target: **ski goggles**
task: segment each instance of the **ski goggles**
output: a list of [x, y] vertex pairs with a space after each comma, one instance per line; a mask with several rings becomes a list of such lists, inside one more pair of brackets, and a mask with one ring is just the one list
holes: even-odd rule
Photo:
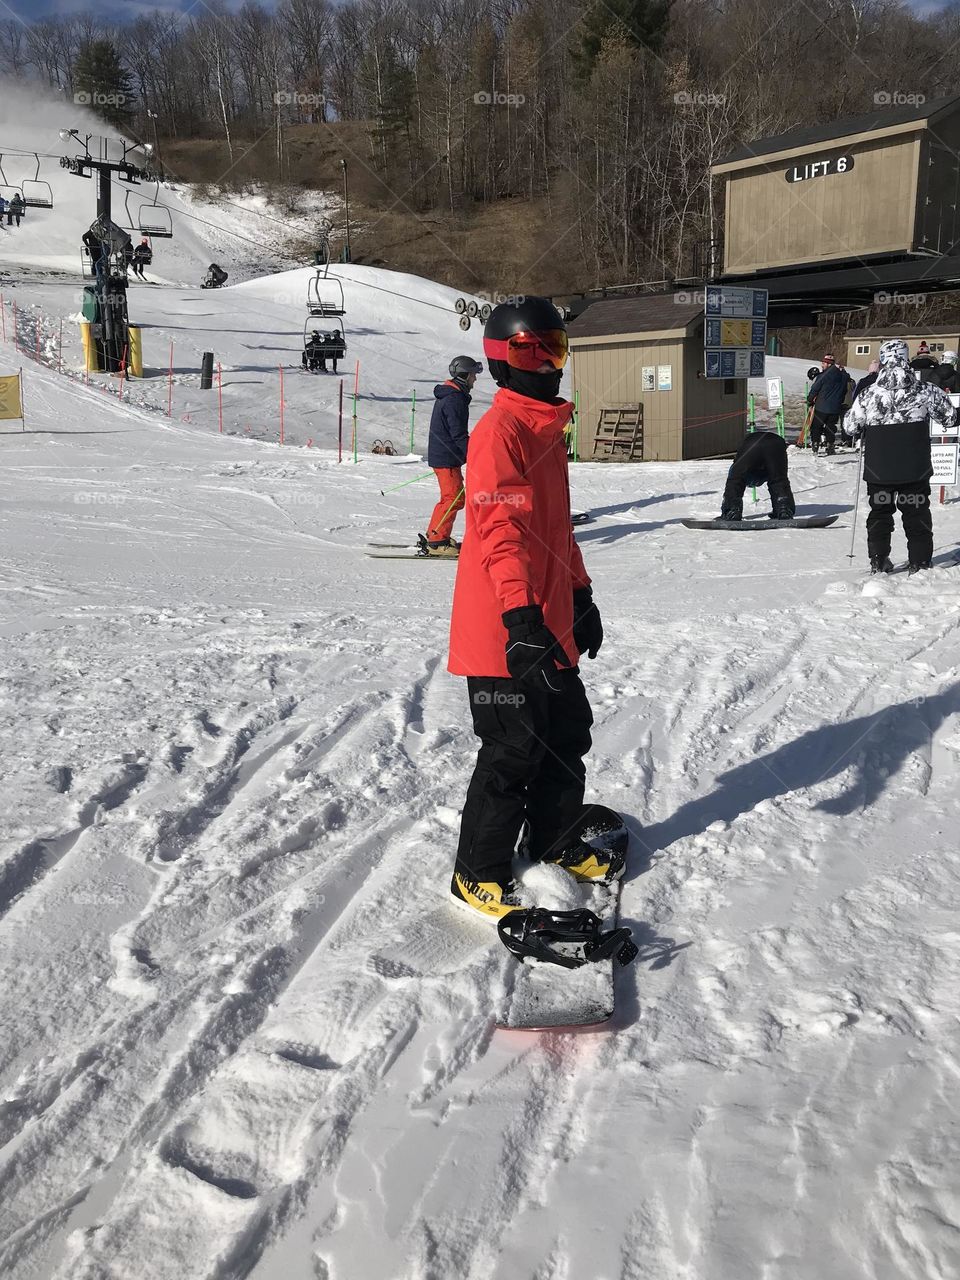
[[538, 372], [545, 363], [557, 370], [562, 369], [566, 362], [568, 354], [568, 343], [566, 330], [522, 331], [505, 339], [484, 339], [484, 351], [489, 359], [503, 361], [511, 367], [528, 372]]

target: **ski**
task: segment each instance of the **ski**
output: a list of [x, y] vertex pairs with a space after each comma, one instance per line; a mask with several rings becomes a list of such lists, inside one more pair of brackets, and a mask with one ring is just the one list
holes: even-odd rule
[[415, 548], [411, 548], [407, 551], [399, 550], [366, 550], [365, 554], [371, 558], [399, 560], [428, 561], [437, 561], [457, 564], [457, 556], [445, 556], [423, 552]]
[[575, 512], [571, 514], [571, 523], [574, 525], [579, 525], [592, 522], [593, 518], [590, 512]]
[[[597, 1027], [609, 1021], [615, 1010], [615, 971], [635, 958], [637, 951], [627, 931], [619, 928], [621, 882], [582, 884], [586, 899], [582, 910], [573, 912], [517, 912], [500, 924], [500, 938], [518, 958], [519, 966], [509, 1004], [497, 1026], [502, 1029], [534, 1031]], [[577, 835], [588, 842], [621, 852], [627, 851], [629, 836], [622, 816], [604, 806], [586, 805]]]
[[816, 528], [824, 528], [836, 523], [839, 515], [798, 517], [788, 520], [774, 520], [766, 518], [753, 518], [741, 520], [705, 519], [684, 519], [680, 522], [687, 528], [701, 530], [742, 531], [773, 531], [783, 529]]

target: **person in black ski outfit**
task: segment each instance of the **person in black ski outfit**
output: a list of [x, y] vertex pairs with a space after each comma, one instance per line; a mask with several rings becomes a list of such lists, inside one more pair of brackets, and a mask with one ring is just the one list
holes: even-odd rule
[[304, 351], [302, 355], [302, 366], [305, 370], [314, 371], [326, 371], [325, 352], [327, 341], [327, 335], [314, 330], [305, 344]]
[[956, 413], [946, 393], [932, 383], [922, 383], [910, 365], [907, 344], [900, 339], [883, 343], [880, 349], [880, 369], [875, 383], [857, 397], [847, 416], [864, 433], [864, 470], [870, 510], [867, 520], [867, 543], [872, 573], [887, 573], [893, 570], [890, 554], [895, 511], [900, 512], [907, 543], [910, 573], [930, 567], [933, 553], [933, 529], [930, 503], [931, 455], [930, 434], [942, 434], [956, 423]]
[[721, 520], [741, 520], [743, 513], [743, 497], [746, 487], [768, 485], [772, 508], [770, 517], [777, 520], [792, 519], [795, 515], [795, 503], [788, 477], [787, 447], [783, 438], [774, 430], [759, 429], [748, 433], [739, 447], [729, 470], [722, 501]]
[[328, 339], [326, 351], [326, 356], [330, 359], [333, 373], [337, 373], [337, 369], [338, 361], [344, 358], [346, 349], [345, 341], [341, 332], [338, 328], [328, 335]]
[[143, 280], [144, 277], [144, 268], [152, 263], [152, 250], [147, 239], [143, 238], [140, 243], [133, 249], [132, 258], [132, 265], [134, 274]]
[[7, 210], [8, 227], [15, 218], [16, 225], [19, 229], [21, 222], [21, 218], [24, 214], [25, 210], [25, 205], [21, 194], [17, 191], [10, 201]]
[[917, 355], [910, 362], [910, 368], [914, 370], [922, 383], [936, 381], [935, 372], [938, 367], [938, 361], [930, 354], [928, 345], [926, 341], [921, 341], [918, 346]]
[[835, 454], [837, 424], [853, 381], [844, 369], [837, 367], [833, 355], [828, 353], [824, 356], [822, 371], [810, 387], [807, 397], [807, 404], [815, 409], [809, 433], [814, 454], [820, 453], [822, 444], [827, 454]]
[[930, 380], [949, 394], [960, 394], [960, 376], [957, 369], [958, 356], [956, 352], [948, 350], [944, 352], [936, 369]]

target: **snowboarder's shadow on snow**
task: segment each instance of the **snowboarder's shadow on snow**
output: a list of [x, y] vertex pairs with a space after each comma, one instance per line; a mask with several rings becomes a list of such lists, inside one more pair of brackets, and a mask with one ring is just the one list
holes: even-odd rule
[[703, 833], [714, 822], [730, 823], [763, 801], [813, 788], [852, 769], [842, 792], [821, 799], [814, 808], [826, 814], [843, 817], [868, 808], [877, 800], [911, 755], [928, 749], [933, 734], [949, 716], [960, 713], [960, 683], [955, 683], [943, 692], [927, 698], [915, 698], [841, 724], [822, 725], [766, 755], [729, 769], [718, 777], [716, 789], [707, 796], [684, 804], [670, 819], [645, 829], [638, 838], [651, 856], [656, 850], [666, 850], [679, 839]]
[[659, 521], [644, 522], [633, 524], [626, 524], [596, 529], [577, 529], [577, 540], [580, 544], [590, 541], [597, 541], [607, 544], [633, 534], [649, 532], [675, 525], [682, 525], [682, 517], [678, 517]]
[[591, 514], [596, 518], [603, 516], [623, 514], [644, 507], [672, 499], [715, 496], [716, 491], [711, 489], [701, 491], [680, 493], [672, 492], [651, 495], [647, 497], [604, 507], [593, 508]]

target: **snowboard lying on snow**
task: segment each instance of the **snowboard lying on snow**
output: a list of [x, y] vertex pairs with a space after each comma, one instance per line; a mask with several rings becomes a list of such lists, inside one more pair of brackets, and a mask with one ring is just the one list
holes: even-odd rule
[[687, 528], [709, 530], [752, 531], [770, 531], [793, 528], [824, 528], [832, 524], [838, 519], [838, 515], [801, 517], [785, 520], [775, 520], [768, 518], [753, 518], [740, 520], [708, 519], [684, 519], [680, 522]]
[[[618, 927], [622, 880], [581, 886], [589, 896], [583, 912], [542, 912], [538, 909], [511, 913], [499, 925], [500, 940], [515, 954], [523, 954], [507, 1009], [497, 1024], [499, 1028], [530, 1031], [594, 1027], [609, 1021], [615, 1011], [615, 969], [631, 962], [638, 955], [628, 930]], [[603, 805], [586, 805], [577, 834], [588, 843], [626, 854], [629, 835], [621, 815]], [[547, 947], [555, 958], [551, 961], [535, 957]], [[563, 960], [577, 967], [563, 967]]]

